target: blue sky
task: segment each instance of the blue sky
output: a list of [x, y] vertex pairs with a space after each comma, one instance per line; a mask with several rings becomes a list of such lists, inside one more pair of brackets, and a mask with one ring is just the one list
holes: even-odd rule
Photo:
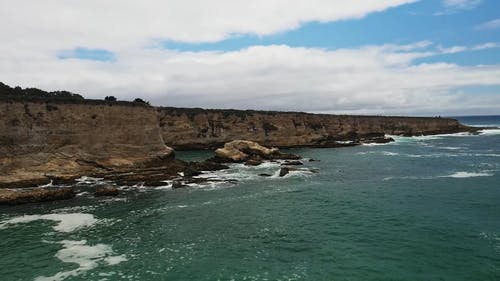
[[[478, 45], [488, 42], [500, 42], [500, 26], [495, 29], [479, 29], [478, 27], [486, 22], [500, 18], [500, 1], [493, 0], [483, 1], [475, 5], [476, 1], [463, 1], [473, 3], [462, 7], [446, 7], [441, 0], [426, 0], [371, 14], [361, 19], [352, 19], [329, 23], [309, 22], [297, 29], [266, 36], [239, 34], [225, 40], [211, 43], [187, 43], [170, 40], [165, 40], [160, 43], [163, 48], [184, 51], [233, 51], [256, 45], [272, 45], [281, 44], [297, 47], [313, 47], [329, 49], [350, 48], [368, 45], [395, 44], [409, 44], [413, 42], [428, 40], [444, 47], [463, 45], [467, 46]], [[483, 64], [500, 64], [500, 51], [488, 49], [471, 53], [449, 54], [418, 60], [418, 62], [428, 62], [443, 61], [466, 65]]]
[[22, 0], [0, 8], [0, 32], [8, 39], [0, 45], [0, 75], [5, 83], [49, 90], [70, 90], [91, 98], [102, 98], [111, 94], [125, 101], [139, 97], [157, 105], [192, 107], [285, 110], [332, 113], [427, 115], [500, 114], [500, 0], [370, 0], [356, 1], [334, 0], [161, 0], [53, 1]]

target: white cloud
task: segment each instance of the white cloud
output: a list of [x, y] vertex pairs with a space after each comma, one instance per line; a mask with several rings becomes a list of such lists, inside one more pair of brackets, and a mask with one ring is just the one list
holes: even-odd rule
[[435, 16], [441, 16], [455, 14], [459, 12], [467, 10], [471, 10], [475, 8], [481, 4], [483, 0], [443, 0], [443, 4], [445, 10], [434, 13]]
[[[462, 66], [440, 63], [413, 65], [415, 59], [428, 57], [447, 52], [430, 46], [428, 42], [419, 42], [414, 44], [370, 46], [353, 49], [326, 50], [311, 48], [293, 48], [285, 45], [257, 46], [230, 52], [182, 52], [166, 50], [129, 48], [117, 53], [118, 61], [111, 63], [77, 60], [57, 60], [49, 56], [32, 56], [30, 60], [18, 61], [0, 48], [0, 60], [4, 62], [0, 66], [0, 77], [12, 85], [34, 86], [46, 89], [67, 89], [85, 94], [89, 97], [100, 98], [110, 94], [128, 100], [137, 97], [152, 101], [156, 105], [220, 108], [240, 108], [296, 110], [315, 112], [405, 114], [423, 113], [428, 114], [443, 114], [447, 112], [463, 112], [467, 110], [475, 110], [479, 113], [497, 110], [500, 103], [500, 95], [482, 96], [468, 93], [461, 88], [475, 86], [500, 86], [500, 66]], [[472, 51], [476, 46], [465, 48]]]
[[476, 27], [477, 30], [488, 30], [499, 29], [500, 27], [500, 17], [499, 19], [495, 19], [484, 23], [477, 26]]
[[216, 42], [236, 34], [267, 35], [294, 29], [304, 23], [313, 21], [326, 22], [359, 18], [371, 13], [414, 2], [419, 0], [365, 0], [361, 1], [335, 0], [217, 0], [210, 1], [200, 0], [87, 0], [83, 1], [71, 0], [0, 0], [0, 32], [3, 38], [9, 38], [9, 42], [5, 42], [16, 48], [36, 47], [51, 50], [71, 49], [78, 46], [91, 48], [118, 49], [125, 46], [150, 44], [152, 39], [167, 39], [188, 42]]
[[[8, 84], [52, 90], [63, 89], [81, 93], [88, 97], [99, 98], [112, 94], [123, 100], [140, 97], [162, 105], [293, 110], [336, 112], [379, 113], [419, 113], [449, 111], [467, 108], [490, 108], [500, 103], [498, 95], [487, 98], [461, 93], [461, 87], [500, 85], [500, 66], [474, 66], [466, 67], [440, 63], [412, 65], [416, 59], [442, 54], [498, 47], [497, 42], [470, 47], [432, 48], [431, 42], [425, 41], [407, 45], [385, 45], [333, 50], [279, 46], [256, 46], [233, 52], [185, 52], [147, 48], [157, 39], [167, 39], [187, 42], [215, 42], [237, 34], [267, 35], [294, 29], [307, 22], [314, 21], [324, 22], [358, 18], [372, 13], [419, 0], [367, 0], [361, 1], [339, 0], [221, 0], [217, 1], [189, 0], [178, 1], [130, 0], [16, 0], [0, 0], [0, 31], [4, 39], [0, 45], [0, 79]], [[108, 62], [56, 58], [61, 51], [74, 49], [76, 47], [109, 50], [115, 54], [116, 61]]]
[[462, 9], [467, 10], [465, 9], [470, 9], [474, 8], [480, 4], [481, 4], [482, 0], [444, 0], [443, 4], [446, 7], [457, 9]]

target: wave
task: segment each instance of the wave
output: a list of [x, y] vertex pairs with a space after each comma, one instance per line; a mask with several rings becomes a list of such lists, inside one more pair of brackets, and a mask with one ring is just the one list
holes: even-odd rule
[[444, 176], [441, 177], [458, 178], [462, 178], [481, 177], [489, 177], [494, 175], [494, 173], [485, 171], [479, 172], [466, 172], [460, 171], [462, 172], [456, 172], [452, 174]]
[[500, 133], [500, 128], [496, 129], [487, 129], [481, 130], [479, 131], [480, 135], [499, 135]]
[[419, 141], [435, 140], [442, 139], [446, 137], [468, 137], [475, 136], [475, 135], [469, 132], [458, 132], [460, 133], [442, 134], [428, 135], [414, 136], [406, 137], [408, 136], [388, 135], [385, 136], [390, 137], [394, 139], [396, 143], [405, 143]]
[[61, 232], [72, 232], [81, 228], [85, 227], [89, 227], [97, 223], [98, 221], [92, 214], [82, 213], [71, 213], [69, 214], [56, 214], [34, 215], [26, 215], [12, 218], [0, 224], [0, 229], [8, 227], [11, 225], [34, 222], [32, 221], [45, 220], [52, 221], [58, 223], [52, 228], [56, 231]]
[[388, 142], [386, 143], [363, 143], [360, 145], [365, 146], [383, 146], [393, 144], [393, 142]]

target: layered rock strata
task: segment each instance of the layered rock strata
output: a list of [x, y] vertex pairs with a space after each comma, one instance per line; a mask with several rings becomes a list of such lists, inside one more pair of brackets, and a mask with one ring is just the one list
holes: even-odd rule
[[155, 108], [147, 106], [128, 106], [108, 104], [95, 105], [79, 104], [68, 104], [33, 102], [0, 102], [0, 187], [13, 187], [36, 183], [41, 184], [47, 183], [52, 179], [66, 179], [86, 175], [125, 170], [151, 165], [174, 158], [173, 150], [165, 145], [161, 136], [157, 112]]
[[471, 128], [460, 124], [457, 120], [447, 118], [409, 117], [358, 116], [315, 114], [291, 112], [244, 111], [240, 110], [216, 110], [169, 108], [158, 108], [162, 136], [166, 144], [176, 149], [204, 149], [221, 147], [224, 143], [237, 139], [242, 139], [254, 141], [268, 147], [332, 147], [349, 146], [369, 142], [385, 142], [392, 141], [384, 135], [402, 135], [407, 136], [454, 133], [470, 130]]

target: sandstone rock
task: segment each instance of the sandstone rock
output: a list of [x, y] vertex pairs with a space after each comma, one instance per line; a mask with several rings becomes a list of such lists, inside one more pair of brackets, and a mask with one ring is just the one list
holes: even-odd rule
[[262, 146], [255, 142], [242, 140], [236, 140], [225, 144], [223, 148], [217, 149], [215, 152], [217, 161], [222, 162], [246, 162], [247, 165], [260, 165], [263, 160], [269, 160], [282, 159], [293, 160], [300, 159], [300, 156], [292, 154], [286, 153], [282, 153], [276, 148], [269, 148]]
[[31, 101], [18, 101], [10, 102], [0, 101], [0, 110], [2, 117], [0, 121], [0, 186], [11, 187], [15, 185], [19, 187], [32, 187], [48, 181], [53, 178], [65, 180], [86, 175], [92, 175], [126, 170], [130, 171], [143, 166], [157, 166], [159, 162], [170, 161], [174, 154], [172, 149], [166, 146], [161, 137], [157, 110], [152, 107], [118, 104], [66, 103], [50, 103]]
[[29, 203], [44, 202], [49, 201], [64, 200], [73, 198], [76, 194], [73, 189], [67, 188], [50, 189], [40, 188], [36, 188], [34, 189], [4, 189], [0, 190], [0, 205], [13, 205]]
[[[237, 139], [247, 139], [268, 147], [334, 147], [359, 145], [360, 143], [354, 140], [368, 137], [373, 137], [374, 133], [381, 135], [421, 134], [425, 135], [441, 133], [454, 133], [462, 131], [468, 131], [472, 129], [461, 124], [456, 120], [448, 118], [414, 117], [358, 116], [301, 113], [297, 112], [277, 112], [234, 110], [221, 110], [177, 108], [158, 108], [159, 120], [164, 120], [161, 124], [163, 139], [169, 146], [180, 149], [211, 149], [229, 141]], [[344, 143], [336, 143], [340, 140]]]
[[243, 162], [247, 160], [252, 156], [259, 156], [265, 159], [272, 158], [272, 155], [277, 153], [280, 151], [276, 148], [269, 148], [262, 146], [255, 142], [243, 140], [235, 140], [225, 144], [223, 148], [220, 148], [215, 151], [217, 157], [230, 160], [234, 162]]
[[94, 196], [98, 197], [105, 196], [115, 196], [119, 195], [120, 192], [118, 188], [114, 186], [102, 186], [104, 187], [99, 187], [95, 190], [94, 195]]

